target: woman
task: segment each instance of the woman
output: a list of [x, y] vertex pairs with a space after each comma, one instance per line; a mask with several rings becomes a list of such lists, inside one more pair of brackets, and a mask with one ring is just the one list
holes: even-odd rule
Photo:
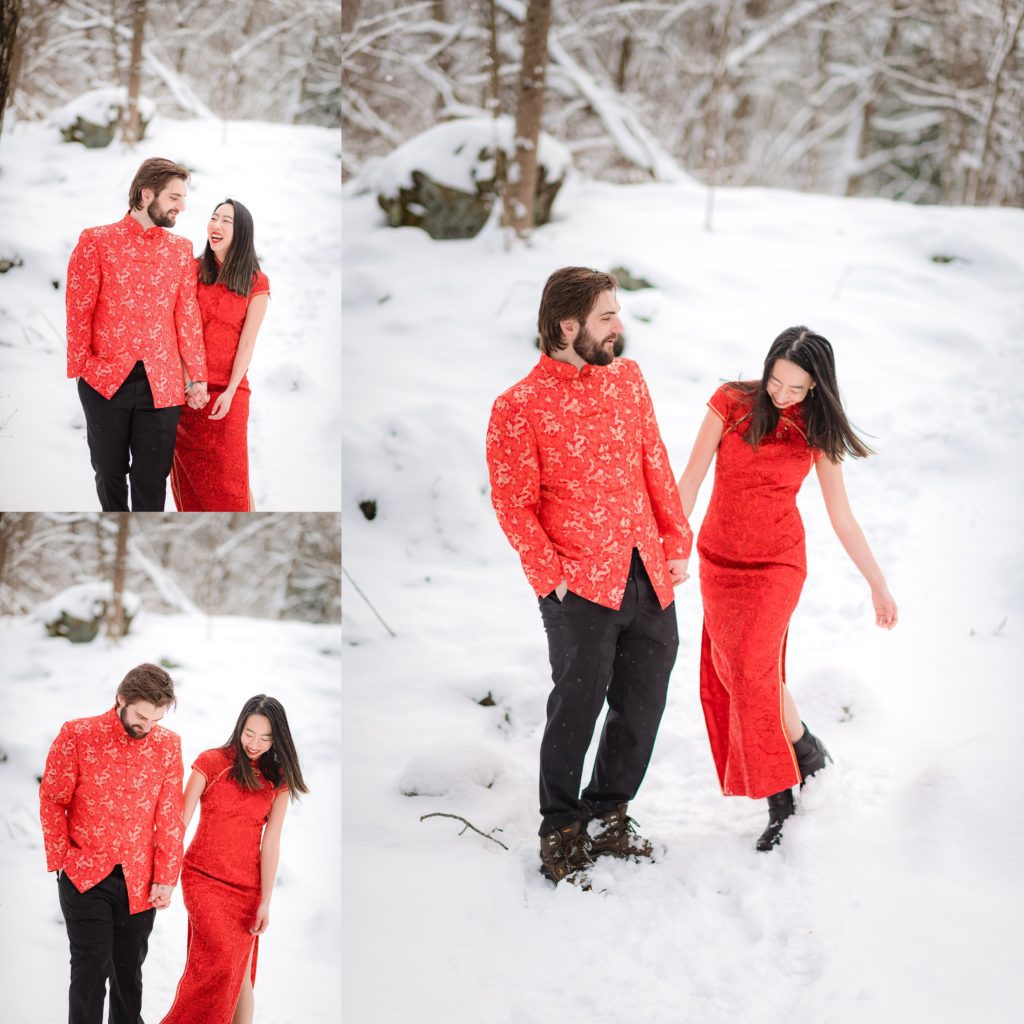
[[679, 485], [684, 511], [689, 517], [713, 455], [716, 459], [713, 493], [698, 538], [704, 621], [701, 660], [701, 698], [717, 773], [724, 794], [768, 798], [769, 824], [757, 842], [757, 850], [769, 851], [781, 841], [783, 822], [795, 812], [791, 787], [822, 769], [830, 758], [822, 743], [805, 728], [785, 681], [784, 664], [788, 626], [806, 575], [804, 530], [796, 505], [796, 494], [812, 465], [816, 468], [829, 519], [843, 547], [870, 586], [877, 625], [890, 630], [897, 622], [897, 609], [881, 571], [849, 506], [840, 463], [845, 454], [863, 458], [872, 452], [851, 428], [840, 400], [831, 343], [804, 327], [791, 327], [778, 336], [768, 352], [761, 381], [728, 382], [714, 393]]
[[186, 831], [198, 801], [201, 806], [199, 826], [187, 851], [181, 875], [184, 902], [189, 919], [186, 965], [172, 1007], [160, 1024], [251, 1024], [259, 937], [269, 926], [269, 908], [278, 862], [281, 831], [289, 798], [307, 792], [283, 707], [276, 699], [260, 694], [246, 701], [228, 743], [198, 755], [184, 792], [184, 823]]
[[208, 376], [207, 388], [210, 411], [188, 394], [193, 384], [185, 377], [187, 403], [179, 419], [171, 479], [172, 491], [178, 511], [255, 511], [249, 484], [247, 438], [249, 386], [246, 374], [270, 295], [269, 281], [260, 270], [254, 246], [253, 219], [244, 204], [228, 198], [216, 207], [207, 226], [208, 242], [197, 264], [198, 279], [197, 292], [203, 327]]

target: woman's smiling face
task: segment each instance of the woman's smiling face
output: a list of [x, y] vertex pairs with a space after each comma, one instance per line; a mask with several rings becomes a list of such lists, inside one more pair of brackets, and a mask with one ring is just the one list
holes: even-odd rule
[[266, 716], [259, 714], [253, 714], [248, 716], [241, 732], [241, 745], [250, 759], [255, 760], [268, 751], [273, 746], [273, 736], [271, 722]]
[[814, 380], [808, 373], [794, 363], [786, 359], [780, 358], [774, 363], [765, 389], [776, 408], [783, 409], [802, 401], [814, 386]]
[[214, 211], [208, 223], [207, 232], [210, 246], [217, 258], [222, 262], [230, 248], [233, 237], [234, 209], [231, 203], [222, 203]]

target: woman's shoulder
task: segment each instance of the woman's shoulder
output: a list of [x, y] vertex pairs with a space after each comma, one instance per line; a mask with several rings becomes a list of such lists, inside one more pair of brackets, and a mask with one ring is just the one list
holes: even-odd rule
[[729, 423], [747, 414], [753, 406], [754, 394], [757, 385], [756, 381], [737, 381], [724, 381], [715, 391], [708, 401], [708, 405], [724, 422]]
[[232, 751], [221, 747], [207, 750], [198, 755], [191, 766], [200, 772], [210, 780], [233, 764], [234, 758]]

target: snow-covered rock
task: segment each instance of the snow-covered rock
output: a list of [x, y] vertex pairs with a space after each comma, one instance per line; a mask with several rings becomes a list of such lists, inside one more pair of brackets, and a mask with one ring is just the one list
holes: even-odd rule
[[[374, 191], [391, 227], [418, 226], [436, 239], [475, 237], [487, 221], [497, 196], [498, 182], [511, 165], [515, 150], [513, 119], [506, 117], [495, 119], [483, 117], [459, 119], [435, 125], [401, 145], [386, 157], [373, 163], [363, 173], [361, 185]], [[539, 226], [550, 221], [552, 205], [572, 164], [568, 148], [544, 132], [539, 139], [535, 221]]]
[[[82, 143], [86, 148], [104, 148], [111, 142], [128, 106], [127, 88], [122, 85], [95, 89], [84, 93], [57, 110], [51, 115], [50, 120], [60, 131], [65, 141]], [[140, 124], [140, 139], [144, 137], [146, 128], [156, 112], [155, 104], [149, 99], [140, 95], [138, 101]]]
[[[62, 636], [74, 643], [90, 642], [95, 638], [113, 598], [112, 586], [109, 581], [88, 581], [73, 586], [59, 593], [36, 608], [32, 616], [42, 623], [50, 636]], [[133, 592], [125, 590], [122, 595], [126, 631], [141, 606], [141, 599]]]

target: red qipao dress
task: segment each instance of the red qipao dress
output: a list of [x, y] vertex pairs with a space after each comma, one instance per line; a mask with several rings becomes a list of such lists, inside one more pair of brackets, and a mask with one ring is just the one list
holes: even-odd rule
[[756, 451], [743, 438], [751, 418], [752, 399], [726, 384], [718, 389], [707, 404], [723, 421], [723, 435], [717, 450], [713, 490], [697, 541], [704, 619], [700, 670], [701, 698], [716, 770], [724, 794], [764, 798], [799, 783], [801, 773], [784, 725], [785, 648], [789, 623], [806, 577], [804, 529], [796, 504], [798, 490], [820, 452], [807, 443], [801, 403], [782, 412], [775, 430], [762, 438]]
[[225, 390], [229, 383], [242, 329], [251, 300], [261, 294], [270, 295], [269, 280], [257, 270], [249, 297], [232, 292], [223, 284], [197, 284], [198, 304], [202, 321], [208, 376], [209, 403], [200, 411], [184, 405], [178, 425], [173, 465], [170, 480], [177, 511], [249, 511], [249, 481], [247, 432], [250, 388], [246, 374], [239, 383], [228, 415], [218, 421], [209, 418], [216, 400]]
[[185, 855], [181, 878], [184, 903], [189, 918], [186, 965], [172, 1006], [160, 1024], [231, 1024], [251, 950], [251, 981], [255, 983], [259, 939], [250, 933], [261, 898], [260, 851], [263, 830], [274, 799], [288, 787], [274, 787], [264, 778], [260, 791], [245, 790], [227, 775], [234, 762], [234, 752], [220, 748], [199, 754], [192, 766], [206, 777], [208, 783], [200, 799], [200, 818], [197, 831]]

